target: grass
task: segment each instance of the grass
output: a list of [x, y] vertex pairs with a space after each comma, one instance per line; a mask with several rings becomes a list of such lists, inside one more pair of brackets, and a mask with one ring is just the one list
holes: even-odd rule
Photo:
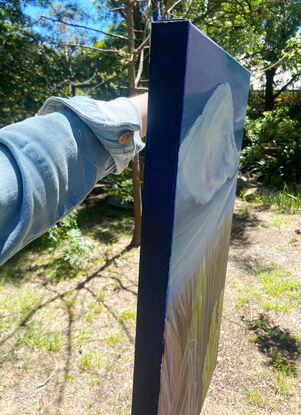
[[271, 310], [279, 312], [288, 312], [295, 306], [282, 303], [273, 302], [269, 301], [263, 301], [262, 304], [263, 308], [268, 311], [272, 311]]
[[77, 345], [80, 347], [88, 343], [93, 340], [92, 333], [92, 329], [90, 328], [83, 327], [79, 327], [76, 333], [75, 334], [74, 339]]
[[242, 308], [242, 307], [248, 303], [251, 298], [251, 294], [249, 293], [243, 293], [241, 294], [236, 296], [236, 301], [237, 299], [235, 306], [238, 309]]
[[275, 390], [278, 394], [283, 395], [287, 394], [292, 392], [292, 387], [288, 384], [288, 380], [286, 375], [280, 372], [276, 372], [274, 377], [274, 381], [271, 384], [271, 385]]
[[246, 217], [249, 217], [251, 213], [251, 209], [250, 209], [249, 205], [245, 204], [240, 210], [241, 214]]
[[278, 373], [280, 373], [283, 375], [289, 375], [291, 374], [290, 367], [289, 363], [285, 360], [284, 360], [280, 354], [280, 353], [275, 351], [272, 355], [272, 362], [273, 366], [277, 369]]
[[250, 285], [239, 284], [235, 281], [231, 282], [236, 292], [236, 301], [235, 306], [238, 310], [251, 303], [255, 302], [266, 311], [287, 312], [299, 306], [301, 302], [301, 283], [299, 280], [295, 279], [291, 270], [281, 270], [276, 262], [270, 262], [270, 269], [255, 274], [258, 285], [255, 280], [250, 287]]
[[[255, 289], [255, 288], [248, 285], [241, 285], [237, 284], [234, 280], [233, 284], [234, 288], [239, 292], [236, 295], [236, 302], [235, 306], [238, 310], [240, 309], [249, 303], [253, 298], [260, 299], [261, 297], [261, 293]], [[240, 279], [242, 280], [245, 278], [243, 277]]]
[[289, 277], [288, 274], [278, 269], [260, 273], [257, 276], [267, 294], [273, 297], [279, 297], [288, 292], [295, 291], [301, 291], [301, 282]]
[[[236, 280], [232, 281], [232, 284], [236, 292], [236, 302], [235, 306], [238, 310], [253, 301], [263, 308], [268, 311], [272, 310], [280, 312], [288, 312], [299, 305], [301, 301], [301, 283], [298, 279], [294, 278], [292, 271], [288, 269], [286, 270], [281, 270], [276, 262], [272, 261], [269, 266], [269, 269], [265, 271], [257, 273], [255, 272], [256, 278], [251, 285], [239, 284]], [[244, 277], [240, 277], [240, 281], [244, 281]], [[259, 282], [256, 285], [256, 279]]]
[[72, 383], [74, 380], [74, 378], [72, 374], [67, 372], [67, 373], [64, 374], [64, 378], [67, 382]]
[[266, 371], [261, 368], [255, 368], [254, 371], [254, 375], [260, 377], [266, 377], [267, 373]]
[[121, 325], [122, 325], [126, 322], [134, 324], [136, 321], [136, 312], [132, 310], [123, 310], [123, 311], [119, 313], [118, 320]]
[[250, 388], [247, 391], [247, 396], [248, 402], [252, 405], [256, 406], [263, 403], [264, 400], [259, 390]]
[[98, 352], [93, 350], [94, 351], [90, 351], [82, 356], [80, 358], [78, 362], [78, 366], [80, 370], [95, 373], [95, 370], [96, 371], [101, 368], [103, 360], [103, 356]]
[[272, 225], [277, 228], [280, 229], [284, 228], [286, 226], [290, 225], [291, 221], [286, 219], [285, 219], [279, 215], [273, 215], [272, 218]]
[[108, 335], [105, 337], [105, 341], [107, 345], [115, 347], [121, 340], [122, 342], [122, 336], [121, 332], [112, 330], [110, 330]]
[[299, 214], [301, 211], [301, 190], [295, 190], [285, 185], [283, 191], [275, 190], [270, 190], [268, 193], [262, 194], [260, 192], [255, 196], [254, 203], [266, 206], [266, 207], [271, 208], [280, 213], [295, 214]]
[[28, 346], [34, 351], [39, 350], [44, 351], [48, 351], [57, 352], [62, 349], [63, 341], [62, 336], [60, 332], [48, 332], [43, 329], [40, 324], [36, 323], [32, 323], [26, 330], [25, 328], [25, 333], [19, 335], [17, 339], [17, 347]]

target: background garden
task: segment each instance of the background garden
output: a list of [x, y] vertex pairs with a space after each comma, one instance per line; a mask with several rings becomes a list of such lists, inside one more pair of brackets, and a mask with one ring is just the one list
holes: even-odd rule
[[[145, 92], [148, 86], [149, 36], [151, 20], [171, 18], [187, 18], [246, 66], [252, 73], [252, 86], [249, 99], [230, 249], [226, 292], [218, 363], [203, 414], [301, 414], [300, 387], [301, 324], [301, 115], [300, 76], [301, 72], [300, 35], [301, 9], [299, 0], [250, 0], [128, 1], [114, 0], [85, 2], [15, 1], [0, 0], [0, 127], [34, 115], [49, 95], [63, 96], [86, 95], [103, 100]], [[0, 268], [0, 412], [4, 414], [124, 415], [130, 413], [136, 311], [139, 250], [133, 243], [134, 222], [131, 168], [121, 175], [106, 177], [79, 207], [40, 238], [24, 249]]]

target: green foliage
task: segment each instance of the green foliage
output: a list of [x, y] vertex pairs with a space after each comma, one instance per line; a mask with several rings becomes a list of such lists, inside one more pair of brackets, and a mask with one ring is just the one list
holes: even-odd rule
[[259, 203], [265, 205], [263, 206], [272, 207], [280, 213], [296, 214], [301, 212], [301, 189], [297, 190], [292, 186], [290, 187], [285, 184], [281, 191], [277, 190], [272, 190], [267, 193], [262, 194], [259, 192], [256, 196], [254, 200], [255, 203]]
[[63, 255], [59, 258], [73, 267], [77, 267], [85, 265], [87, 262], [86, 255], [91, 252], [93, 247], [92, 243], [83, 236], [82, 233], [77, 224], [78, 211], [74, 210], [70, 213], [48, 231], [44, 237], [44, 243], [49, 244], [52, 250], [56, 249]]
[[292, 390], [291, 386], [287, 384], [287, 376], [282, 373], [277, 371], [275, 374], [275, 378], [273, 384], [272, 384], [276, 391], [279, 395], [284, 395], [290, 393]]
[[78, 364], [79, 369], [83, 371], [94, 372], [101, 367], [103, 356], [99, 353], [93, 350], [91, 351], [90, 351], [79, 359]]
[[262, 117], [253, 120], [247, 117], [245, 127], [245, 145], [242, 151], [241, 158], [241, 162], [254, 172], [258, 173], [265, 183], [273, 186], [282, 187], [284, 183], [299, 183], [301, 179], [300, 161], [301, 159], [301, 123], [299, 119], [294, 119], [290, 116], [288, 108], [284, 107], [271, 111], [267, 111], [263, 113]]
[[17, 340], [17, 346], [21, 346], [25, 345], [30, 347], [34, 350], [43, 350], [56, 352], [60, 350], [62, 346], [62, 337], [60, 333], [56, 331], [49, 333], [43, 330], [40, 324], [34, 323], [28, 327], [27, 332], [24, 334], [19, 336]]
[[279, 269], [275, 269], [275, 270], [263, 272], [257, 275], [257, 276], [263, 287], [263, 288], [267, 294], [273, 297], [281, 297], [281, 296], [294, 291], [300, 293], [301, 287], [301, 282], [298, 282], [296, 279], [290, 278], [281, 271]]
[[126, 323], [124, 322], [135, 323], [136, 319], [136, 312], [132, 310], [123, 310], [123, 311], [119, 313], [118, 320], [121, 325], [123, 325]]
[[133, 183], [131, 177], [130, 179], [130, 174], [131, 170], [127, 167], [119, 176], [113, 175], [108, 176], [104, 181], [107, 185], [106, 190], [107, 194], [112, 197], [113, 201], [118, 205], [125, 207], [127, 207], [133, 203]]

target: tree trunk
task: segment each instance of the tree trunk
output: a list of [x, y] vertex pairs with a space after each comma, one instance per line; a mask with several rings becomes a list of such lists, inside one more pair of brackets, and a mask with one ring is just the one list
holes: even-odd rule
[[[134, 204], [134, 214], [135, 224], [133, 237], [130, 245], [136, 247], [140, 245], [141, 239], [141, 226], [142, 204], [141, 189], [140, 178], [139, 155], [136, 155], [133, 160], [131, 164], [132, 168], [133, 190]], [[127, 22], [128, 42], [128, 52], [130, 57], [130, 61], [128, 64], [128, 81], [130, 93], [131, 97], [136, 94], [135, 81], [135, 62], [133, 58], [133, 54], [135, 46], [134, 41], [134, 33], [133, 10], [133, 4], [132, 0], [127, 0], [126, 17]]]
[[269, 111], [274, 109], [274, 97], [273, 93], [274, 79], [276, 68], [271, 68], [265, 72], [266, 79], [265, 92], [265, 111]]

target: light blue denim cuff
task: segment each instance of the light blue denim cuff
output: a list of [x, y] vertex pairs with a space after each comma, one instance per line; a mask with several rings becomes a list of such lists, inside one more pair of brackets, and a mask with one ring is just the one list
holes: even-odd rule
[[[118, 174], [122, 172], [135, 155], [144, 148], [144, 144], [141, 140], [140, 136], [140, 132], [142, 125], [140, 114], [135, 104], [129, 98], [118, 98], [112, 101], [96, 101], [88, 97], [82, 96], [76, 96], [69, 99], [57, 97], [51, 97], [47, 99], [39, 111], [37, 115], [44, 115], [67, 108], [71, 110], [84, 122], [85, 122], [94, 133], [98, 139], [114, 160], [115, 166], [114, 174]], [[122, 134], [129, 131], [134, 131], [134, 138], [128, 144], [120, 144], [119, 139]]]

